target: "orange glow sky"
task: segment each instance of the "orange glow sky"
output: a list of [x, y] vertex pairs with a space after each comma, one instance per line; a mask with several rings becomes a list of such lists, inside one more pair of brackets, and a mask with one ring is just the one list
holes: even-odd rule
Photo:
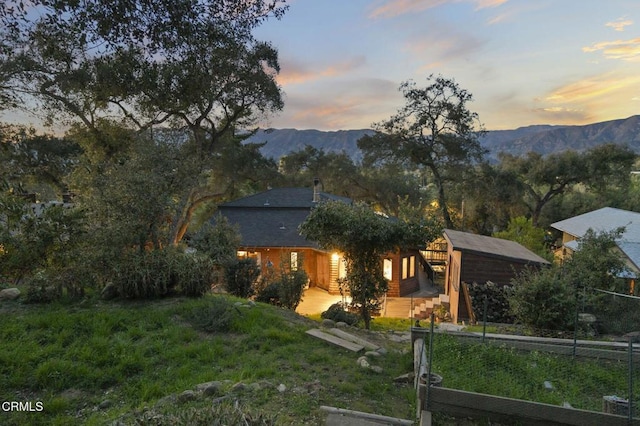
[[369, 128], [372, 123], [389, 118], [403, 103], [397, 88], [402, 81], [412, 79], [422, 86], [430, 73], [454, 79], [475, 97], [470, 106], [489, 130], [508, 129], [534, 124], [585, 124], [640, 115], [640, 0], [289, 0], [290, 8], [281, 20], [270, 20], [256, 31], [257, 38], [272, 42], [279, 51], [282, 70], [278, 79], [285, 93], [285, 109], [261, 124], [266, 127], [331, 130]]

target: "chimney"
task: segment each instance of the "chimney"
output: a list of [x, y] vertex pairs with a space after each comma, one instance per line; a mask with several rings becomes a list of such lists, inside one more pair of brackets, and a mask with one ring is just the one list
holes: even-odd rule
[[313, 181], [313, 202], [316, 203], [320, 201], [319, 189], [320, 183], [320, 179], [316, 177]]

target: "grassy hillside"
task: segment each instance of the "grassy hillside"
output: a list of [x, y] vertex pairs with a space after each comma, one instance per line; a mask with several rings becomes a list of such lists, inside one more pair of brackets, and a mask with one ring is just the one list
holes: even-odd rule
[[306, 335], [304, 331], [319, 324], [290, 312], [262, 304], [235, 306], [238, 300], [224, 296], [209, 296], [202, 299], [169, 299], [153, 302], [98, 303], [81, 306], [27, 306], [16, 303], [4, 303], [0, 308], [4, 320], [0, 324], [0, 401], [31, 402], [30, 411], [2, 411], [1, 424], [91, 424], [213, 424], [211, 419], [235, 415], [253, 418], [256, 424], [318, 424], [322, 416], [318, 407], [326, 405], [412, 419], [414, 395], [411, 386], [393, 384], [393, 378], [413, 369], [409, 343], [397, 343], [384, 339], [383, 333], [370, 333], [365, 336], [383, 345], [389, 353], [370, 362], [383, 368], [380, 374], [357, 365], [358, 354], [332, 346]]

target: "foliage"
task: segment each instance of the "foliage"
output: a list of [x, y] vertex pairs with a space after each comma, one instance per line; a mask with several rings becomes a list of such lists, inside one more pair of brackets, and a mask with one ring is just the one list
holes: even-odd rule
[[[287, 8], [281, 0], [255, 0], [240, 3], [215, 0], [181, 0], [151, 7], [141, 0], [112, 2], [101, 0], [87, 3], [34, 0], [26, 9], [22, 3], [3, 9], [0, 28], [0, 69], [3, 75], [0, 97], [11, 100], [7, 105], [36, 105], [39, 112], [64, 125], [71, 125], [86, 132], [92, 143], [89, 156], [102, 149], [109, 161], [129, 140], [116, 137], [104, 123], [108, 122], [155, 141], [164, 141], [167, 134], [180, 135], [183, 148], [189, 148], [190, 156], [182, 158], [177, 167], [164, 169], [164, 173], [178, 175], [173, 181], [178, 192], [170, 219], [169, 240], [176, 245], [185, 234], [195, 211], [227, 190], [236, 190], [244, 184], [244, 179], [260, 178], [254, 167], [258, 163], [274, 170], [274, 164], [257, 155], [258, 146], [242, 147], [235, 129], [250, 129], [260, 118], [283, 107], [281, 91], [275, 79], [279, 66], [276, 49], [268, 43], [256, 40], [251, 31], [268, 18], [282, 16]], [[238, 182], [237, 173], [226, 177], [224, 182], [215, 182], [217, 164], [227, 171], [237, 169], [243, 175], [243, 182]], [[92, 170], [101, 176], [100, 165], [93, 158]], [[107, 181], [110, 175], [101, 173]]]
[[510, 300], [511, 309], [517, 320], [523, 324], [539, 329], [570, 330], [574, 329], [576, 312], [611, 312], [610, 297], [596, 290], [602, 290], [626, 293], [624, 281], [617, 278], [625, 269], [624, 260], [615, 248], [617, 239], [622, 235], [624, 228], [614, 230], [597, 232], [589, 229], [578, 243], [578, 249], [561, 265], [543, 269], [538, 272], [527, 270], [513, 280], [514, 292]]
[[551, 254], [545, 244], [546, 240], [546, 234], [544, 229], [534, 226], [532, 220], [522, 216], [511, 219], [506, 230], [493, 233], [493, 237], [500, 238], [517, 242], [547, 260], [551, 260]]
[[241, 241], [238, 227], [230, 224], [225, 216], [218, 214], [213, 220], [214, 224], [206, 223], [190, 241], [190, 246], [196, 249], [200, 252], [207, 254], [216, 264], [223, 265], [236, 260], [236, 253]]
[[0, 219], [0, 274], [11, 279], [16, 283], [24, 277], [44, 268], [63, 269], [78, 259], [72, 258], [84, 232], [84, 216], [82, 211], [74, 208], [65, 208], [60, 205], [37, 205], [43, 209], [39, 212], [31, 210], [31, 204], [24, 199], [9, 192], [0, 193], [0, 205], [3, 213]]
[[255, 260], [251, 258], [246, 258], [244, 259], [238, 259], [235, 263], [231, 263], [226, 267], [225, 274], [225, 285], [228, 292], [235, 296], [243, 298], [248, 298], [254, 294], [254, 285], [260, 274], [260, 269]]
[[173, 294], [179, 294], [187, 296], [201, 296], [209, 290], [213, 277], [213, 264], [208, 258], [194, 254], [187, 254], [176, 248], [170, 247], [162, 250], [142, 251], [130, 251], [124, 253], [120, 262], [114, 267], [112, 282], [120, 296], [126, 298], [140, 299], [164, 297]]
[[604, 191], [608, 188], [628, 184], [630, 172], [637, 155], [628, 147], [611, 144], [606, 144], [581, 153], [569, 150], [544, 156], [533, 151], [522, 157], [517, 157], [510, 154], [503, 153], [499, 155], [499, 168], [505, 172], [510, 173], [518, 180], [522, 189], [521, 198], [528, 210], [534, 226], [537, 226], [543, 209], [552, 200], [569, 192], [579, 184], [584, 184], [596, 190]]
[[573, 330], [575, 313], [575, 288], [559, 268], [544, 268], [539, 271], [529, 270], [524, 271], [512, 281], [514, 289], [509, 301], [511, 310], [517, 321], [529, 327], [546, 330], [550, 329], [559, 330]]
[[339, 302], [333, 304], [325, 311], [321, 313], [321, 318], [325, 319], [329, 319], [338, 322], [343, 322], [350, 325], [355, 325], [360, 321], [358, 315], [349, 312], [345, 309], [346, 307], [343, 303]]
[[238, 314], [237, 308], [226, 299], [218, 297], [214, 297], [205, 305], [200, 305], [195, 307], [184, 316], [196, 329], [210, 333], [225, 333], [231, 331], [234, 316]]
[[230, 224], [225, 216], [218, 214], [213, 220], [213, 225], [209, 222], [205, 223], [188, 244], [199, 252], [209, 256], [213, 263], [215, 271], [214, 286], [222, 285], [224, 282], [224, 273], [226, 266], [236, 261], [236, 253], [241, 241], [241, 237], [239, 233], [239, 228]]
[[290, 256], [284, 256], [277, 271], [273, 271], [272, 267], [267, 268], [266, 275], [272, 274], [268, 277], [263, 277], [263, 288], [255, 288], [257, 295], [256, 300], [262, 302], [268, 303], [294, 311], [302, 300], [303, 293], [305, 288], [308, 284], [308, 276], [303, 267], [304, 263], [304, 259], [299, 255], [295, 266], [291, 264], [291, 257]]
[[454, 80], [432, 75], [427, 78], [428, 86], [419, 89], [413, 81], [402, 82], [400, 89], [405, 99], [405, 105], [393, 116], [387, 120], [374, 124], [374, 129], [378, 131], [377, 135], [363, 137], [357, 144], [364, 151], [365, 161], [371, 164], [389, 159], [399, 161], [427, 171], [436, 188], [437, 199], [445, 226], [453, 229], [453, 222], [450, 215], [447, 193], [449, 182], [460, 181], [467, 169], [473, 167], [474, 163], [482, 159], [484, 151], [478, 140], [482, 133], [482, 125], [478, 125], [478, 115], [468, 109], [467, 104], [473, 100], [472, 95], [460, 87]]
[[510, 309], [509, 301], [513, 292], [513, 287], [497, 285], [490, 281], [481, 284], [474, 282], [468, 285], [473, 310], [477, 321], [480, 322], [484, 320], [485, 299], [487, 304], [486, 321], [496, 323], [513, 323], [514, 319]]
[[324, 202], [315, 207], [300, 228], [301, 234], [309, 240], [318, 242], [322, 248], [342, 251], [346, 265], [346, 278], [353, 305], [360, 313], [367, 329], [370, 325], [371, 313], [377, 308], [379, 298], [387, 291], [388, 283], [383, 274], [381, 256], [390, 251], [403, 247], [419, 247], [425, 245], [439, 234], [439, 230], [430, 222], [421, 223], [417, 222], [409, 223], [389, 218], [384, 215], [378, 214], [362, 203], [351, 205], [340, 202]]
[[24, 126], [0, 123], [0, 160], [3, 165], [3, 172], [0, 178], [0, 184], [14, 194], [34, 194], [39, 202], [44, 201], [59, 200], [69, 190], [65, 180], [75, 167], [82, 152], [80, 146], [68, 139], [45, 134], [39, 134], [35, 129]]

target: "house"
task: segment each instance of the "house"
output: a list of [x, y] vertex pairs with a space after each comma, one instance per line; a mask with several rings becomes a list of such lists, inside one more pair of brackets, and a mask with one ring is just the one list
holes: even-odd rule
[[515, 276], [526, 268], [538, 268], [550, 263], [518, 243], [513, 241], [448, 229], [444, 229], [443, 235], [447, 244], [447, 258], [445, 276], [445, 294], [449, 296], [450, 312], [454, 323], [471, 318], [471, 309], [469, 297], [465, 292], [464, 284], [473, 282], [482, 283], [489, 281], [499, 285], [508, 285]]
[[[238, 226], [241, 237], [241, 246], [238, 253], [239, 257], [253, 257], [264, 272], [269, 267], [277, 267], [283, 259], [295, 267], [300, 263], [309, 277], [309, 285], [322, 289], [331, 294], [340, 294], [338, 279], [346, 276], [342, 254], [320, 249], [316, 242], [307, 240], [300, 235], [298, 228], [318, 203], [331, 200], [352, 203], [351, 199], [334, 195], [321, 191], [319, 182], [315, 180], [313, 188], [275, 188], [223, 204], [218, 207], [220, 213], [228, 219], [230, 223]], [[389, 281], [389, 290], [387, 295], [391, 297], [402, 296], [413, 292], [419, 289], [418, 274], [419, 251], [415, 250], [401, 253], [389, 253], [381, 259], [385, 276]]]
[[564, 259], [578, 249], [578, 242], [590, 229], [596, 232], [609, 232], [624, 226], [625, 231], [616, 242], [616, 246], [623, 258], [630, 274], [625, 277], [631, 279], [630, 286], [632, 293], [636, 277], [640, 276], [640, 213], [606, 207], [551, 224], [552, 228], [562, 232], [562, 245], [556, 253], [557, 258]]

